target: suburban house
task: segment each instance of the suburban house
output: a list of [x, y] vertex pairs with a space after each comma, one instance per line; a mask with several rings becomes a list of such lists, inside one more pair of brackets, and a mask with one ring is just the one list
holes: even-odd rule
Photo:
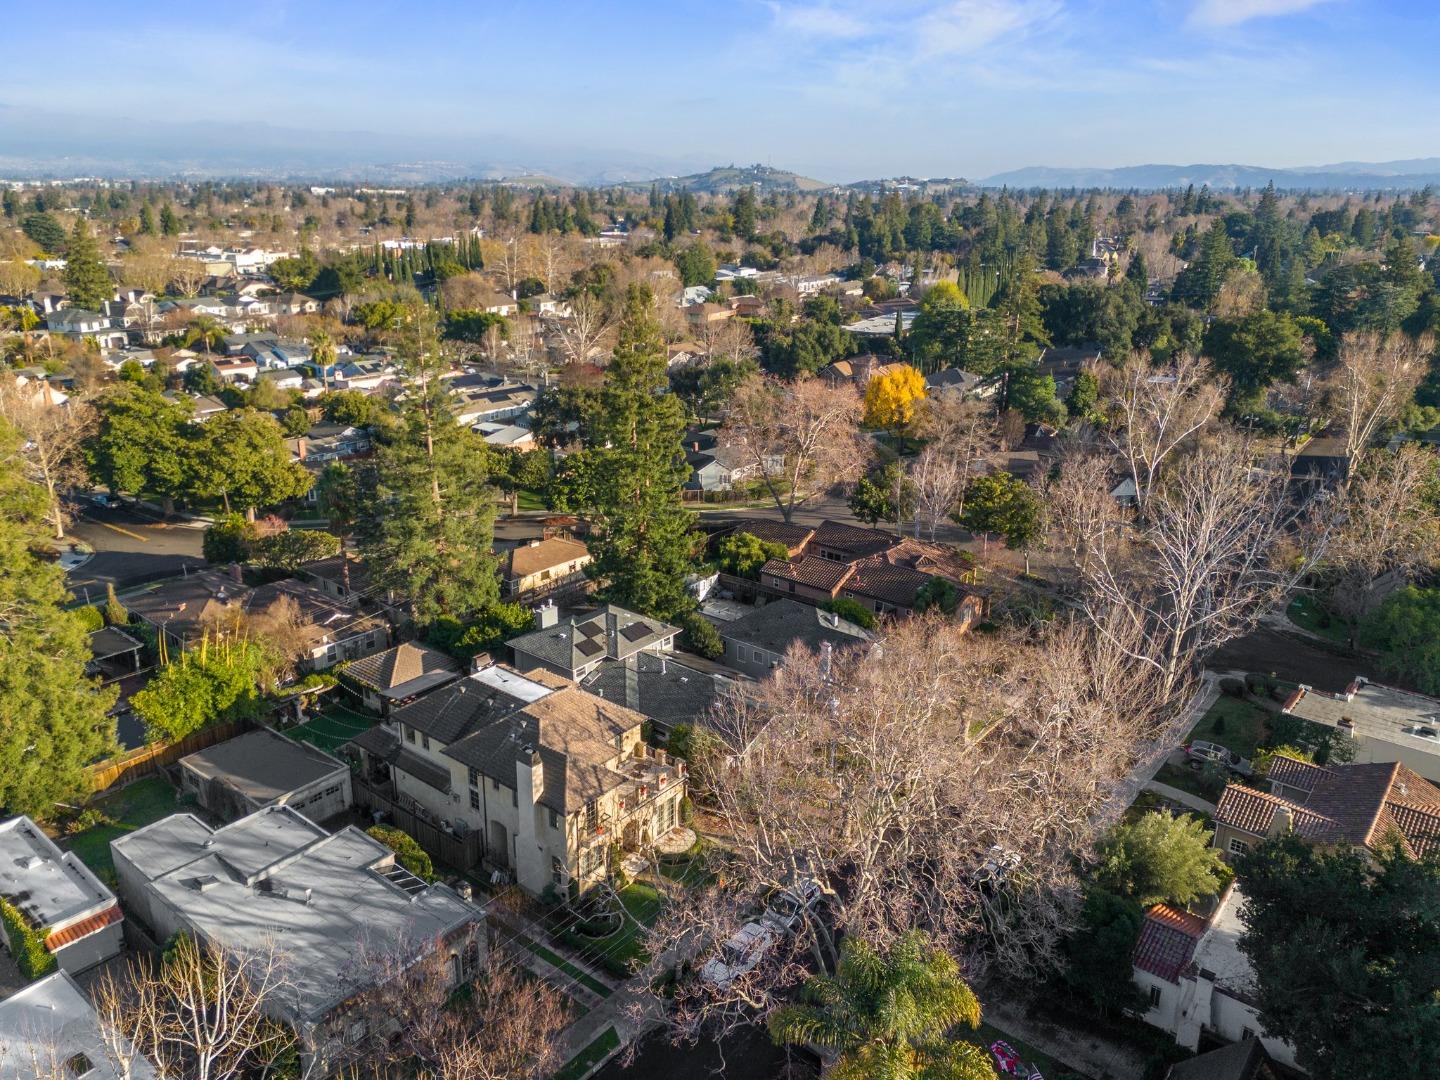
[[553, 537], [545, 539], [532, 540], [511, 550], [505, 555], [504, 580], [505, 595], [510, 598], [528, 599], [561, 591], [581, 589], [589, 583], [584, 570], [593, 560], [585, 544], [578, 540]]
[[1144, 1021], [1173, 1035], [1177, 1044], [1194, 1051], [1205, 1041], [1235, 1043], [1258, 1038], [1271, 1058], [1287, 1065], [1294, 1065], [1294, 1049], [1282, 1040], [1265, 1035], [1257, 1015], [1254, 972], [1238, 944], [1244, 932], [1242, 893], [1234, 886], [1228, 889], [1207, 918], [1164, 904], [1154, 905], [1146, 914], [1132, 957], [1134, 981], [1146, 998]]
[[[885, 362], [872, 353], [866, 353], [834, 361], [820, 370], [818, 374], [836, 386], [851, 385], [863, 392], [871, 379], [905, 365], [899, 362]], [[893, 317], [890, 324], [893, 328]]]
[[356, 660], [388, 647], [389, 625], [377, 616], [365, 614], [314, 585], [292, 578], [254, 587], [242, 583], [237, 569], [202, 571], [168, 581], [126, 603], [130, 613], [153, 628], [171, 648], [180, 651], [199, 643], [203, 636], [226, 632], [238, 618], [269, 615], [278, 603], [292, 610], [299, 621], [298, 629], [305, 642], [307, 669], [320, 672], [342, 661]]
[[537, 396], [536, 388], [525, 384], [506, 382], [481, 389], [461, 392], [454, 405], [456, 422], [468, 426], [483, 423], [495, 423], [515, 420], [528, 414], [533, 407]]
[[993, 398], [1000, 388], [1001, 382], [995, 378], [983, 378], [961, 368], [946, 368], [926, 376], [925, 381], [927, 395], [931, 397], [981, 400]]
[[[742, 449], [721, 443], [713, 432], [690, 431], [683, 436], [686, 461], [692, 471], [687, 487], [704, 491], [731, 491], [736, 485], [761, 477], [761, 465]], [[766, 463], [774, 470], [783, 466], [783, 457], [771, 456]]]
[[1291, 477], [1295, 482], [1314, 487], [1328, 487], [1345, 481], [1348, 477], [1351, 463], [1343, 437], [1319, 436], [1309, 440], [1292, 459], [1290, 469]]
[[286, 805], [305, 814], [312, 821], [321, 822], [345, 811], [352, 803], [350, 766], [317, 747], [294, 741], [267, 728], [259, 728], [183, 757], [178, 761], [182, 791], [193, 794], [200, 806], [223, 820], [234, 820], [273, 805]]
[[1428, 781], [1440, 782], [1440, 700], [1376, 683], [1357, 676], [1341, 694], [1327, 693], [1302, 684], [1284, 703], [1283, 712], [1344, 732], [1354, 741], [1355, 761], [1360, 763], [1401, 762]]
[[578, 682], [608, 660], [623, 660], [639, 652], [667, 653], [672, 651], [679, 628], [634, 613], [614, 605], [607, 605], [591, 613], [560, 620], [553, 602], [536, 609], [537, 630], [511, 639], [507, 644], [514, 654], [516, 666], [522, 670], [540, 668]]
[[235, 357], [214, 357], [209, 363], [212, 373], [224, 383], [254, 382], [260, 370], [255, 360], [242, 355]]
[[161, 942], [182, 931], [238, 955], [275, 948], [287, 975], [287, 992], [268, 999], [274, 1017], [294, 1028], [308, 1059], [334, 1060], [344, 1046], [387, 1033], [369, 1031], [362, 1016], [346, 1009], [348, 1003], [386, 979], [385, 970], [440, 954], [449, 983], [459, 986], [479, 971], [486, 952], [484, 911], [445, 884], [428, 884], [399, 865], [392, 850], [351, 825], [331, 834], [291, 807], [276, 804], [215, 830], [190, 814], [176, 814], [117, 838], [110, 845], [122, 896], [128, 908]]
[[970, 584], [974, 572], [950, 547], [826, 520], [795, 543], [800, 527], [771, 522], [746, 522], [743, 530], [764, 539], [779, 537], [791, 553], [789, 559], [770, 559], [760, 570], [760, 583], [768, 592], [815, 604], [842, 597], [853, 599], [875, 614], [913, 615], [917, 592], [936, 576], [952, 582], [960, 596], [958, 615], [967, 624], [985, 615], [985, 594]]
[[[114, 894], [71, 852], [61, 852], [30, 818], [22, 816], [0, 823], [0, 897], [17, 910], [32, 929], [44, 935], [44, 946], [64, 972], [79, 973], [119, 954], [123, 946], [122, 914]], [[7, 936], [0, 932], [0, 944], [13, 948]]]
[[609, 846], [616, 841], [631, 849], [650, 845], [677, 826], [686, 786], [684, 764], [646, 746], [641, 737], [645, 716], [543, 669], [521, 672], [491, 663], [393, 713], [388, 723], [360, 734], [351, 744], [359, 749], [367, 776], [389, 776], [399, 804], [460, 834], [478, 833], [484, 844], [484, 859], [494, 869], [509, 873], [532, 895], [551, 890], [581, 892], [610, 873]]
[[88, 997], [68, 971], [62, 969], [24, 987], [0, 1001], [0, 1074], [6, 1077], [63, 1080], [155, 1080], [157, 1074], [149, 1062], [135, 1050], [123, 1033], [103, 1027]]
[[366, 708], [385, 716], [423, 695], [461, 677], [460, 665], [447, 654], [415, 642], [406, 642], [350, 663], [343, 672], [343, 681], [358, 693]]
[[67, 307], [50, 313], [46, 316], [46, 327], [51, 333], [75, 340], [93, 339], [102, 350], [120, 348], [126, 344], [127, 335], [124, 329], [113, 327], [109, 318], [100, 313]]
[[876, 639], [872, 633], [834, 614], [805, 603], [783, 598], [769, 602], [738, 619], [718, 625], [718, 632], [724, 644], [724, 663], [732, 669], [761, 679], [779, 666], [789, 648], [797, 645], [814, 652], [826, 649], [862, 647]]
[[640, 713], [650, 720], [655, 738], [663, 743], [676, 724], [702, 723], [705, 715], [722, 696], [733, 691], [738, 681], [718, 674], [698, 670], [665, 653], [637, 652], [622, 660], [606, 661], [582, 680], [581, 685], [590, 692]]
[[715, 326], [735, 316], [735, 310], [726, 305], [709, 302], [702, 302], [688, 306], [683, 309], [690, 328], [695, 331], [702, 331], [706, 328]]
[[1172, 1065], [1164, 1080], [1285, 1080], [1291, 1073], [1281, 1074], [1274, 1060], [1258, 1037], [1251, 1037], [1201, 1054], [1189, 1060]]
[[1228, 784], [1215, 811], [1215, 846], [1227, 857], [1244, 854], [1257, 844], [1291, 830], [1308, 842], [1316, 844], [1349, 844], [1371, 849], [1393, 838], [1412, 858], [1440, 852], [1440, 790], [1401, 762], [1317, 766], [1290, 758], [1276, 757], [1267, 776], [1269, 793], [1235, 784]]

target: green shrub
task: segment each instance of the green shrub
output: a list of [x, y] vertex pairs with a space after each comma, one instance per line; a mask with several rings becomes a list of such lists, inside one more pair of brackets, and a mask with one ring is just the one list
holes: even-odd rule
[[1242, 699], [1246, 691], [1246, 686], [1243, 680], [1235, 678], [1227, 678], [1220, 680], [1219, 684], [1221, 692], [1229, 696]]
[[825, 601], [819, 605], [821, 609], [832, 613], [867, 630], [873, 630], [877, 624], [876, 616], [856, 600], [848, 597], [840, 597]]
[[414, 838], [402, 830], [393, 826], [375, 825], [366, 830], [367, 834], [395, 852], [397, 862], [412, 873], [428, 882], [435, 881], [433, 861]]
[[104, 616], [99, 609], [93, 606], [83, 606], [74, 610], [86, 633], [92, 633], [103, 628], [105, 624]]
[[914, 601], [914, 608], [918, 613], [936, 607], [946, 614], [953, 614], [960, 601], [959, 591], [953, 582], [941, 577], [933, 577], [918, 589]]
[[105, 621], [112, 626], [126, 626], [130, 620], [129, 612], [117, 597], [113, 583], [107, 583], [107, 597], [104, 610]]
[[31, 982], [47, 975], [57, 969], [57, 960], [44, 946], [45, 935], [31, 925], [22, 912], [4, 899], [0, 899], [0, 922], [8, 939], [10, 951], [22, 975]]
[[257, 536], [256, 526], [239, 513], [232, 513], [217, 518], [214, 523], [205, 529], [202, 540], [202, 554], [208, 563], [217, 564], [245, 561], [249, 557], [251, 546]]
[[785, 545], [771, 541], [765, 541], [747, 532], [737, 532], [720, 540], [715, 549], [717, 561], [723, 570], [735, 576], [758, 580], [760, 571], [764, 564], [771, 559], [787, 560], [789, 552]]
[[691, 611], [681, 616], [678, 621], [682, 629], [682, 641], [687, 648], [701, 656], [714, 660], [724, 655], [724, 643], [714, 625], [698, 611]]

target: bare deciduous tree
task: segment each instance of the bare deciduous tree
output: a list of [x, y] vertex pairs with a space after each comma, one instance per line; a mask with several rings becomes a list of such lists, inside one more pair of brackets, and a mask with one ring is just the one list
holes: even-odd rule
[[1298, 504], [1287, 494], [1287, 476], [1255, 468], [1249, 445], [1235, 434], [1227, 434], [1169, 462], [1165, 476], [1150, 487], [1146, 506], [1118, 507], [1111, 512], [1077, 485], [1060, 484], [1051, 489], [1053, 518], [1071, 545], [1083, 544], [1076, 562], [1082, 588], [1081, 604], [1096, 627], [1119, 645], [1118, 627], [1125, 627], [1124, 646], [1136, 662], [1154, 669], [1166, 698], [1219, 646], [1248, 630], [1304, 577], [1324, 549], [1330, 527], [1316, 503]]
[[790, 522], [797, 507], [835, 485], [860, 475], [870, 454], [858, 430], [862, 408], [860, 398], [852, 389], [831, 387], [816, 377], [792, 383], [757, 375], [740, 384], [732, 399], [722, 438], [740, 449], [748, 462], [755, 464], [764, 485], [786, 522]]
[[1427, 370], [1427, 359], [1435, 348], [1434, 336], [1427, 334], [1415, 339], [1398, 332], [1387, 335], [1371, 332], [1346, 334], [1341, 342], [1338, 362], [1327, 383], [1328, 396], [1337, 414], [1337, 422], [1342, 431], [1347, 455], [1352, 461], [1384, 425], [1394, 418], [1408, 401]]
[[64, 539], [67, 516], [61, 494], [85, 478], [85, 470], [81, 452], [84, 441], [96, 427], [97, 414], [89, 404], [74, 397], [59, 403], [47, 384], [31, 381], [22, 383], [15, 375], [0, 375], [0, 417], [15, 427], [24, 441], [22, 456], [29, 479], [45, 489], [49, 509], [48, 514], [56, 539]]
[[1414, 571], [1436, 560], [1440, 535], [1440, 515], [1428, 495], [1436, 477], [1437, 461], [1434, 452], [1417, 444], [1405, 444], [1394, 453], [1383, 450], [1362, 451], [1354, 463], [1348, 487], [1341, 494], [1336, 516], [1338, 523], [1319, 576], [1328, 608], [1345, 621], [1352, 648], [1360, 619], [1376, 605], [1387, 584], [1399, 584]]
[[1153, 367], [1146, 356], [1134, 355], [1112, 375], [1108, 389], [1112, 426], [1111, 441], [1136, 489], [1136, 504], [1144, 513], [1165, 461], [1196, 438], [1216, 416], [1225, 398], [1224, 382], [1216, 380], [1203, 359], [1182, 355], [1170, 367]]
[[209, 276], [205, 263], [193, 258], [177, 257], [170, 267], [169, 282], [182, 297], [194, 297]]
[[[925, 399], [917, 416], [917, 431], [929, 441], [926, 452], [933, 448], [940, 452], [944, 461], [953, 462], [958, 468], [943, 467], [933, 475], [923, 478], [913, 475], [917, 497], [917, 524], [922, 515], [929, 523], [932, 540], [940, 520], [951, 512], [957, 517], [963, 512], [965, 491], [984, 459], [999, 446], [999, 437], [993, 412], [981, 402], [945, 395]], [[946, 509], [940, 507], [950, 493], [951, 481], [958, 482], [958, 492]], [[925, 492], [927, 484], [935, 489]]]
[[615, 324], [604, 304], [587, 292], [582, 292], [570, 302], [571, 317], [558, 322], [557, 329], [567, 361], [572, 364], [589, 362], [598, 353], [609, 339]]

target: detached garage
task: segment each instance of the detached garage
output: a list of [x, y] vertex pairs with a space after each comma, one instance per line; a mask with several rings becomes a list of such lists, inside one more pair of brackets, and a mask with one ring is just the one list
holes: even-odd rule
[[341, 813], [353, 804], [349, 765], [313, 746], [294, 741], [263, 727], [180, 759], [179, 763], [184, 791], [194, 794], [202, 807], [228, 822], [273, 805], [287, 805], [317, 823]]

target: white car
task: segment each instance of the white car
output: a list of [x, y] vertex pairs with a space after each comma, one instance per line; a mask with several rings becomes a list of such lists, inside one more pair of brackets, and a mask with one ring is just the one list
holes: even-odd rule
[[1221, 765], [1242, 776], [1248, 776], [1254, 773], [1250, 761], [1218, 744], [1200, 740], [1195, 740], [1183, 747], [1184, 751], [1189, 759], [1201, 764], [1210, 763]]
[[975, 872], [972, 879], [976, 887], [994, 887], [1000, 885], [1021, 862], [1020, 854], [998, 845], [993, 845], [987, 852], [986, 861]]
[[762, 922], [780, 934], [790, 935], [798, 929], [806, 912], [815, 910], [821, 899], [822, 891], [817, 881], [807, 878], [795, 885], [782, 890], [772, 899], [762, 917]]
[[719, 990], [726, 990], [739, 978], [758, 966], [774, 945], [775, 939], [771, 929], [757, 922], [748, 922], [722, 946], [718, 955], [707, 962], [700, 971], [702, 980]]

